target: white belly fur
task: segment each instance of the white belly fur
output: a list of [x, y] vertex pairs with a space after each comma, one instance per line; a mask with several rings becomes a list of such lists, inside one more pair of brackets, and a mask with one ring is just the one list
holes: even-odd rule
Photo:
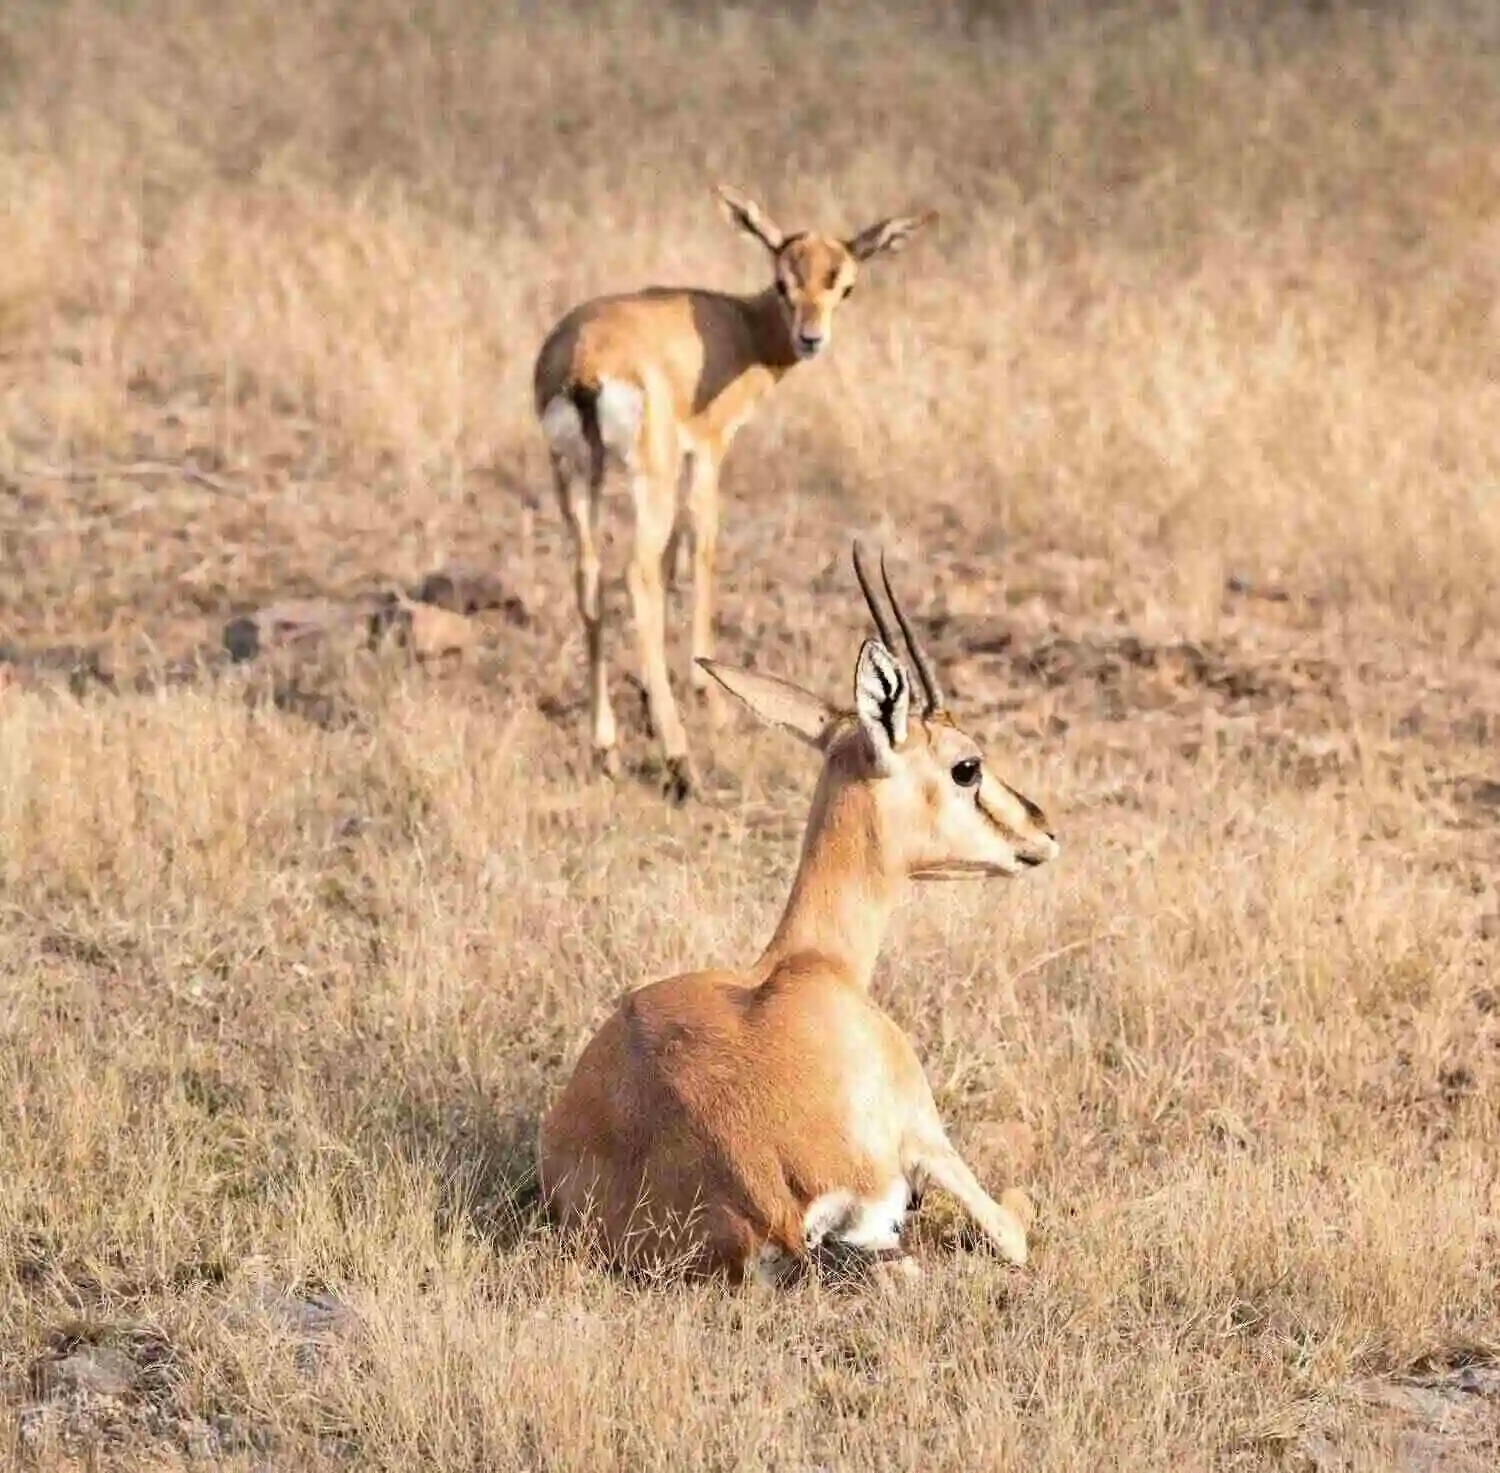
[[837, 1191], [823, 1194], [811, 1203], [804, 1214], [804, 1228], [808, 1247], [814, 1247], [829, 1238], [854, 1248], [872, 1252], [900, 1247], [900, 1231], [906, 1215], [910, 1193], [905, 1177], [897, 1177], [883, 1194], [872, 1198], [858, 1198], [851, 1192]]

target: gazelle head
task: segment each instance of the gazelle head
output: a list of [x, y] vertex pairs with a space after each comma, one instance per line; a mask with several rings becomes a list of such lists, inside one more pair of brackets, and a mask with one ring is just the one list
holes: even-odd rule
[[897, 652], [897, 638], [869, 576], [858, 542], [854, 547], [854, 568], [880, 638], [865, 640], [856, 661], [854, 710], [836, 707], [784, 679], [703, 661], [699, 662], [761, 720], [790, 731], [825, 754], [818, 799], [823, 811], [856, 793], [867, 799], [887, 866], [914, 880], [1015, 876], [1056, 856], [1059, 846], [1040, 807], [993, 771], [978, 744], [948, 713], [934, 672], [894, 594], [880, 557], [881, 578], [921, 692], [921, 710], [913, 709], [911, 679]]
[[809, 231], [784, 233], [757, 204], [722, 184], [716, 191], [731, 222], [766, 248], [773, 260], [774, 287], [780, 303], [793, 353], [800, 359], [811, 358], [829, 346], [834, 313], [853, 290], [862, 263], [876, 256], [901, 250], [912, 236], [938, 217], [930, 210], [918, 216], [886, 218], [846, 240]]

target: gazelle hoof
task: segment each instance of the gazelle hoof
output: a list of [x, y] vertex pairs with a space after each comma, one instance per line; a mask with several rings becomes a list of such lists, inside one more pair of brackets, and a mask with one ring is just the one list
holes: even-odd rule
[[626, 675], [626, 682], [635, 692], [639, 702], [638, 717], [643, 733], [648, 740], [655, 740], [657, 733], [648, 692], [644, 683], [634, 676]]
[[690, 758], [685, 756], [668, 758], [665, 764], [662, 784], [664, 796], [675, 806], [682, 805], [695, 794], [697, 785]]
[[[710, 678], [704, 675], [704, 684], [695, 684], [693, 689], [697, 703], [706, 717], [709, 727], [714, 730], [719, 730], [727, 723], [729, 712], [721, 691], [716, 684], [707, 683]], [[702, 675], [701, 671], [695, 673]]]
[[1028, 1194], [1020, 1188], [1011, 1188], [1000, 1194], [999, 1203], [1013, 1214], [1020, 1223], [1023, 1229], [1029, 1232], [1036, 1219], [1036, 1208]]
[[617, 747], [594, 749], [594, 765], [597, 772], [612, 782], [618, 780], [621, 770], [621, 761]]
[[1024, 1267], [1028, 1260], [1029, 1254], [1026, 1228], [1020, 1217], [1007, 1205], [1000, 1204], [996, 1216], [996, 1220], [987, 1235], [995, 1251], [1010, 1265], [1017, 1268]]

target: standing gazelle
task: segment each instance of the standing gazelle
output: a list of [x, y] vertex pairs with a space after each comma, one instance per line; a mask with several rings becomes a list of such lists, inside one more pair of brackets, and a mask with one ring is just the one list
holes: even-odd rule
[[731, 221], [761, 244], [772, 257], [772, 282], [764, 291], [744, 296], [692, 288], [655, 288], [589, 300], [563, 316], [540, 348], [534, 374], [535, 406], [549, 447], [558, 495], [571, 530], [576, 564], [576, 598], [585, 629], [592, 745], [597, 763], [612, 776], [617, 769], [616, 736], [602, 635], [601, 564], [596, 540], [606, 473], [617, 466], [628, 476], [634, 526], [627, 575], [651, 724], [665, 748], [667, 792], [680, 801], [694, 785], [686, 735], [671, 691], [666, 660], [664, 567], [669, 547], [675, 556], [681, 482], [687, 464], [686, 508], [694, 552], [691, 642], [693, 688], [707, 698], [711, 688], [699, 662], [712, 654], [712, 584], [717, 536], [719, 467], [732, 440], [770, 389], [795, 365], [827, 348], [834, 313], [853, 288], [862, 262], [898, 250], [936, 214], [884, 219], [846, 240], [805, 231], [785, 234], [754, 204], [722, 186], [717, 191]]
[[900, 1230], [911, 1201], [930, 1183], [953, 1194], [1004, 1258], [1021, 1265], [1028, 1256], [1024, 1213], [993, 1201], [950, 1143], [913, 1045], [870, 997], [869, 985], [889, 916], [908, 880], [1011, 876], [1053, 858], [1059, 849], [1041, 809], [988, 769], [977, 744], [946, 713], [933, 672], [880, 569], [924, 699], [920, 715], [910, 709], [908, 676], [856, 544], [855, 570], [880, 636], [862, 644], [855, 671], [855, 710], [841, 710], [779, 678], [709, 663], [708, 670], [758, 717], [795, 734], [824, 754], [797, 875], [780, 923], [760, 959], [749, 970], [689, 972], [627, 992], [585, 1050], [539, 1132], [542, 1191], [564, 1225], [595, 1228], [613, 1262], [642, 1268], [679, 1262], [691, 1270], [776, 1282], [805, 1265], [820, 1245], [866, 1255], [901, 1255]]

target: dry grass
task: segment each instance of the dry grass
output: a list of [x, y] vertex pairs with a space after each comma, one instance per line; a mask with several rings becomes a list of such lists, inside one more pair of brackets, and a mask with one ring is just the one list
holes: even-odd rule
[[[0, 601], [10, 642], [109, 644], [124, 672], [212, 641], [229, 611], [271, 595], [370, 589], [454, 555], [499, 563], [534, 615], [525, 629], [494, 622], [477, 666], [441, 675], [370, 657], [303, 672], [268, 701], [259, 675], [82, 699], [0, 690], [0, 1445], [24, 1466], [483, 1468], [1125, 1468], [1493, 1466], [1500, 1420], [1476, 1394], [1443, 1429], [1411, 1425], [1359, 1390], [1500, 1349], [1500, 996], [1496, 985], [1500, 576], [1500, 21], [1483, 5], [1093, 9], [939, 5], [922, 21], [839, 3], [776, 19], [623, 0], [552, 17], [543, 6], [14, 2], [0, 21]], [[555, 314], [582, 294], [659, 279], [753, 284], [761, 265], [711, 208], [716, 178], [756, 192], [785, 222], [850, 226], [922, 203], [944, 212], [937, 233], [867, 280], [829, 361], [797, 373], [740, 441], [727, 472], [722, 652], [841, 690], [862, 625], [843, 559], [851, 531], [874, 527], [930, 579], [933, 644], [994, 756], [1058, 815], [1065, 859], [1019, 886], [918, 896], [893, 935], [877, 990], [917, 1040], [947, 1116], [986, 1181], [1023, 1180], [1042, 1204], [1034, 1266], [1022, 1275], [938, 1241], [922, 1293], [871, 1307], [815, 1285], [778, 1301], [626, 1286], [561, 1253], [526, 1204], [534, 1121], [609, 1000], [631, 980], [754, 953], [785, 890], [812, 773], [777, 737], [736, 729], [718, 745], [711, 801], [673, 814], [641, 782], [602, 792], [581, 777], [581, 652], [527, 387], [533, 350]], [[128, 1396], [45, 1399], [27, 1377], [40, 1358], [89, 1339], [121, 1345], [139, 1369]], [[354, 1312], [316, 1347], [275, 1297], [323, 1286]], [[1016, 1119], [1035, 1135], [1029, 1158], [1009, 1153]]]

